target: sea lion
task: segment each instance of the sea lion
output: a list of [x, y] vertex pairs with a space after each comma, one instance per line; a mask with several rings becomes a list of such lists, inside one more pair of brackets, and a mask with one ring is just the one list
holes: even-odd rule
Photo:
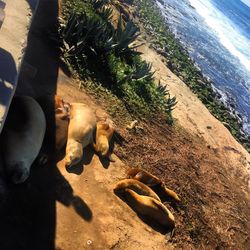
[[86, 105], [82, 103], [71, 103], [71, 112], [69, 125], [68, 130], [68, 138], [66, 147], [65, 166], [68, 167], [72, 166], [78, 163], [82, 159], [83, 153], [83, 148], [88, 145], [93, 143], [93, 133], [96, 127], [96, 119], [95, 115], [91, 109]]
[[15, 184], [22, 183], [29, 177], [31, 165], [38, 155], [42, 145], [46, 129], [46, 122], [44, 112], [40, 106], [33, 98], [26, 96], [18, 96], [13, 98], [6, 120], [1, 136], [2, 152], [6, 176]]
[[60, 118], [63, 119], [63, 118], [68, 119], [70, 115], [70, 104], [64, 101], [62, 97], [57, 95], [55, 97], [55, 104], [54, 102], [55, 108], [55, 112], [56, 114], [60, 114], [61, 115]]
[[174, 228], [175, 226], [175, 220], [173, 214], [159, 201], [153, 198], [148, 196], [140, 195], [134, 191], [126, 187], [125, 192], [126, 199], [133, 209], [140, 214], [144, 215], [154, 220], [158, 223], [170, 229]]
[[150, 187], [160, 196], [162, 200], [165, 200], [166, 197], [169, 197], [178, 202], [180, 202], [180, 199], [178, 195], [172, 190], [166, 187], [164, 183], [160, 179], [146, 171], [139, 168], [132, 168], [127, 171], [127, 178], [132, 178], [137, 180], [145, 184]]
[[110, 141], [113, 135], [115, 130], [113, 125], [112, 122], [107, 119], [105, 121], [101, 121], [97, 122], [96, 130], [95, 141], [93, 144], [93, 146], [95, 150], [100, 156], [105, 157], [111, 160], [110, 155], [109, 148], [110, 150]]
[[95, 111], [95, 115], [96, 115], [97, 122], [102, 121], [106, 121], [108, 118], [109, 120], [108, 115], [106, 112], [99, 108], [98, 107]]
[[133, 190], [139, 194], [152, 197], [153, 198], [159, 201], [161, 201], [157, 194], [150, 188], [146, 185], [136, 180], [132, 179], [125, 179], [123, 180], [122, 180], [117, 183], [116, 184], [114, 190], [115, 193], [124, 193], [126, 188]]
[[145, 184], [148, 186], [154, 186], [158, 184], [160, 184], [163, 182], [160, 179], [146, 171], [139, 168], [132, 168], [127, 171], [127, 176], [128, 178], [132, 178], [144, 183]]
[[62, 148], [66, 145], [67, 141], [68, 128], [69, 124], [70, 110], [70, 105], [64, 101], [61, 97], [56, 95], [55, 98], [55, 115], [56, 133], [55, 137], [56, 143], [56, 152], [60, 152]]

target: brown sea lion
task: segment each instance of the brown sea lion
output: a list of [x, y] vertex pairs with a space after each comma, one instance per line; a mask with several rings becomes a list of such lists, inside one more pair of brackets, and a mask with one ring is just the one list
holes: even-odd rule
[[174, 228], [175, 226], [175, 220], [173, 214], [159, 201], [153, 198], [148, 196], [140, 195], [134, 191], [126, 187], [125, 192], [126, 199], [134, 210], [140, 214], [144, 215], [154, 220], [158, 223], [170, 229]]
[[26, 96], [19, 96], [13, 98], [7, 117], [1, 136], [1, 144], [3, 160], [4, 162], [5, 172], [11, 181], [15, 184], [22, 183], [29, 177], [31, 165], [38, 155], [42, 145], [46, 129], [46, 122], [44, 112], [40, 106], [33, 98]]
[[69, 124], [70, 110], [70, 105], [64, 101], [61, 97], [56, 95], [55, 98], [55, 113], [56, 133], [56, 151], [58, 152], [66, 145], [67, 141], [68, 128]]
[[105, 121], [101, 121], [97, 122], [96, 130], [95, 141], [93, 144], [93, 146], [95, 150], [100, 156], [105, 157], [106, 157], [111, 160], [110, 155], [109, 148], [110, 150], [110, 142], [115, 130], [113, 125], [112, 122], [107, 119]]
[[88, 145], [93, 143], [93, 133], [96, 127], [96, 119], [95, 115], [91, 109], [87, 105], [80, 103], [71, 103], [71, 112], [69, 125], [68, 130], [68, 137], [66, 149], [65, 166], [69, 167], [78, 163], [82, 159], [83, 153], [83, 148]]
[[70, 104], [64, 101], [62, 97], [57, 95], [55, 97], [55, 113], [61, 115], [60, 118], [63, 119], [63, 118], [68, 119], [70, 115]]
[[160, 184], [163, 182], [160, 179], [146, 171], [139, 168], [132, 168], [127, 171], [127, 176], [128, 178], [132, 178], [138, 180], [142, 182], [148, 186], [154, 186], [158, 184]]
[[135, 179], [145, 184], [153, 189], [161, 198], [163, 200], [166, 198], [164, 197], [169, 197], [173, 199], [178, 202], [180, 201], [180, 199], [178, 195], [172, 190], [166, 187], [164, 183], [160, 179], [146, 171], [139, 168], [132, 168], [127, 171], [127, 177]]
[[116, 183], [114, 190], [115, 193], [124, 193], [126, 188], [133, 190], [139, 194], [152, 197], [153, 198], [159, 201], [161, 201], [157, 194], [150, 188], [146, 185], [141, 182], [138, 181], [133, 179], [125, 179]]
[[98, 107], [95, 111], [95, 115], [96, 115], [97, 122], [102, 121], [106, 121], [108, 118], [109, 120], [108, 115], [106, 112], [99, 108]]

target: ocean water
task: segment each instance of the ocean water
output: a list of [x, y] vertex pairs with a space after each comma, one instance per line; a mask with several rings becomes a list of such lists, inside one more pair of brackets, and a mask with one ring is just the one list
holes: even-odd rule
[[230, 108], [231, 112], [243, 122], [243, 130], [250, 135], [250, 0], [164, 0], [164, 4], [157, 2], [165, 17], [168, 26], [189, 53], [191, 58], [195, 61], [196, 66], [201, 69], [202, 73], [213, 82], [214, 89], [220, 93], [222, 101]]

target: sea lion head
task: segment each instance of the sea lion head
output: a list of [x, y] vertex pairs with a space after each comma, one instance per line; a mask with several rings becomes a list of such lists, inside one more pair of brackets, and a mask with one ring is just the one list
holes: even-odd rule
[[8, 168], [7, 175], [10, 181], [14, 184], [20, 184], [26, 181], [28, 178], [30, 174], [30, 170], [29, 169], [24, 162], [17, 162], [19, 163], [9, 164], [6, 167], [7, 170]]
[[81, 158], [73, 156], [73, 154], [69, 154], [71, 155], [67, 155], [65, 158], [65, 167], [70, 167], [74, 165], [75, 165], [80, 162]]
[[74, 165], [75, 165], [81, 161], [82, 157], [82, 147], [72, 147], [71, 146], [70, 151], [68, 151], [66, 155], [64, 161], [65, 163], [65, 167], [70, 167]]
[[107, 156], [109, 149], [109, 145], [107, 140], [103, 141], [98, 144], [98, 146], [97, 150], [100, 155], [100, 156], [104, 157]]
[[62, 97], [56, 95], [55, 98], [55, 113], [58, 114], [63, 114], [65, 119], [68, 118], [69, 118], [70, 114], [70, 104], [64, 101]]

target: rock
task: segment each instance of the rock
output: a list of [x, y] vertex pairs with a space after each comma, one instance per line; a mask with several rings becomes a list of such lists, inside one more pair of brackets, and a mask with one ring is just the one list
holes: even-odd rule
[[136, 127], [136, 125], [139, 123], [137, 122], [139, 121], [135, 120], [131, 122], [131, 124], [126, 127], [126, 129], [131, 130]]

